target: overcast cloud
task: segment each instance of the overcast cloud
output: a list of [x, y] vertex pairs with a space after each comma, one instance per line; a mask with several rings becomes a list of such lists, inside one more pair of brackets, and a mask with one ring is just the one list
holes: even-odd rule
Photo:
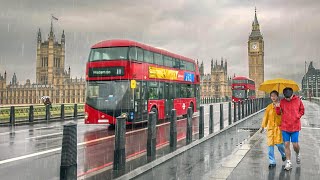
[[220, 62], [220, 57], [228, 58], [228, 70], [230, 75], [234, 74], [248, 76], [247, 42], [254, 16], [254, 7], [257, 6], [258, 18], [265, 42], [265, 79], [280, 77], [290, 78], [300, 82], [304, 72], [304, 62], [312, 60], [316, 68], [320, 68], [320, 38], [319, 34], [320, 30], [320, 0], [200, 0], [163, 0], [159, 1], [145, 0], [126, 1], [122, 0], [63, 0], [0, 0], [0, 71], [1, 75], [6, 70], [10, 79], [15, 71], [19, 81], [24, 84], [26, 78], [35, 81], [36, 39], [37, 29], [41, 28], [43, 40], [49, 33], [51, 13], [60, 19], [54, 23], [55, 36], [60, 40], [63, 28], [66, 34], [66, 67], [71, 66], [72, 77], [84, 77], [85, 65], [89, 51], [91, 45], [101, 40], [119, 38], [130, 39], [149, 44], [156, 47], [161, 47], [176, 53], [204, 61], [207, 74], [209, 70], [211, 58], [216, 59]]

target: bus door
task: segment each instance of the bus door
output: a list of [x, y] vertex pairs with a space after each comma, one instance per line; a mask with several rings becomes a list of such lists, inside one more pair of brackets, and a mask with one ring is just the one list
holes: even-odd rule
[[146, 120], [147, 120], [147, 112], [146, 96], [146, 82], [137, 82], [136, 84], [136, 88], [134, 89], [135, 95], [134, 94], [135, 100], [135, 118], [135, 122]]
[[173, 104], [174, 98], [175, 85], [171, 83], [165, 83], [164, 91], [165, 105], [165, 111], [166, 117], [170, 117], [171, 110], [174, 108]]

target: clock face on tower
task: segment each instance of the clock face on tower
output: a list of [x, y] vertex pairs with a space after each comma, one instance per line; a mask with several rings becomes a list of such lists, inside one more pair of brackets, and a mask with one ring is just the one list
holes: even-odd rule
[[253, 50], [257, 50], [258, 48], [258, 43], [253, 43], [252, 42], [251, 47]]

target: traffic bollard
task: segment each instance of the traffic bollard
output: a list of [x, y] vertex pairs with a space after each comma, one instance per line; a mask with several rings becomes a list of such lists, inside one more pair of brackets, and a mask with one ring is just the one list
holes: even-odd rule
[[193, 108], [189, 107], [187, 113], [187, 125], [186, 129], [187, 127], [186, 134], [186, 144], [190, 144], [192, 141], [192, 109]]
[[34, 119], [34, 109], [33, 105], [30, 105], [29, 110], [29, 122], [32, 123]]
[[16, 107], [12, 106], [10, 108], [10, 123], [11, 125], [15, 125], [15, 108]]
[[77, 119], [77, 113], [78, 115], [77, 111], [78, 113], [77, 109], [78, 110], [77, 108], [77, 104], [74, 104], [74, 116], [73, 114], [74, 119]]
[[200, 110], [199, 125], [199, 139], [203, 138], [204, 136], [204, 107], [202, 106], [200, 106]]
[[242, 111], [241, 109], [242, 115], [242, 120], [245, 116], [244, 105], [244, 100], [243, 102], [242, 100], [241, 105]]
[[231, 113], [232, 109], [232, 105], [230, 101], [228, 104], [228, 125], [231, 125], [232, 123], [232, 111]]
[[221, 131], [224, 127], [224, 122], [223, 109], [223, 105], [221, 102], [220, 107], [220, 129]]
[[237, 120], [237, 103], [236, 102], [232, 103], [234, 104], [234, 109], [233, 107], [234, 113], [234, 117], [233, 122], [236, 122]]
[[156, 124], [157, 120], [156, 113], [152, 112], [149, 113], [148, 124], [148, 128], [147, 145], [147, 158], [148, 162], [155, 160], [156, 156]]
[[176, 110], [174, 109], [171, 110], [170, 121], [170, 148], [171, 152], [176, 150], [177, 144], [177, 129], [176, 120], [177, 122]]
[[238, 105], [238, 120], [241, 120], [241, 102], [239, 100], [237, 107]]
[[60, 180], [76, 180], [77, 178], [77, 125], [73, 123], [70, 123], [63, 126], [63, 135], [62, 144], [61, 157], [60, 176]]
[[65, 116], [65, 113], [64, 104], [61, 104], [60, 115], [61, 120], [64, 120]]
[[126, 138], [125, 140], [126, 126], [126, 117], [124, 116], [120, 116], [116, 118], [115, 135], [114, 157], [113, 165], [114, 175], [116, 177], [121, 175], [124, 174], [125, 170], [126, 161], [125, 150]]
[[214, 132], [214, 124], [213, 111], [214, 113], [213, 109], [213, 105], [210, 105], [209, 120], [209, 132], [210, 134]]

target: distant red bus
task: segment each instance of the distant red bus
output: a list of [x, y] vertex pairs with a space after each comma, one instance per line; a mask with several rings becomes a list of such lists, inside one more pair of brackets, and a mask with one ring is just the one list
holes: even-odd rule
[[255, 92], [255, 83], [253, 80], [246, 77], [240, 76], [236, 77], [235, 76], [232, 80], [232, 101], [235, 102], [242, 101], [248, 99], [253, 99], [256, 97]]
[[200, 83], [199, 70], [194, 60], [157, 48], [152, 47], [144, 44], [128, 40], [106, 40], [98, 43], [92, 46], [87, 65], [86, 66], [86, 82], [87, 80], [85, 111], [85, 124], [115, 124], [116, 117], [125, 114], [127, 115], [127, 124], [146, 121], [148, 112], [155, 111], [159, 119], [164, 119], [169, 117], [172, 109], [176, 109], [177, 116], [186, 115], [188, 107], [192, 107], [194, 113], [199, 107], [200, 99], [200, 94], [199, 87]]

